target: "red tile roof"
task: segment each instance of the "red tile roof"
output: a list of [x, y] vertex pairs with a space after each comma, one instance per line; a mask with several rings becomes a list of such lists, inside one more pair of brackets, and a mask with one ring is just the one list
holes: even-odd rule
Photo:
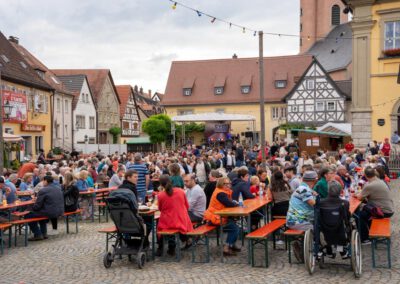
[[[53, 72], [58, 76], [80, 75], [82, 74], [86, 75], [91, 90], [96, 104], [99, 99], [104, 85], [108, 76], [109, 76], [114, 89], [116, 94], [117, 92], [109, 69], [52, 69]], [[117, 96], [119, 103], [120, 103], [118, 95]]]
[[1, 78], [10, 81], [24, 85], [26, 85], [48, 91], [52, 90], [52, 87], [39, 77], [39, 76], [26, 60], [11, 44], [5, 36], [0, 32], [0, 62]]
[[[133, 95], [133, 90], [132, 86], [128, 85], [118, 85], [116, 86], [117, 94], [118, 95], [121, 103], [120, 106], [120, 115], [121, 119], [122, 119], [125, 113], [127, 104], [129, 100], [129, 98], [131, 94]], [[135, 101], [135, 105], [137, 108], [137, 104], [135, 98], [135, 96], [134, 95], [133, 97]], [[138, 116], [140, 120], [139, 114], [138, 112]]]
[[33, 69], [42, 71], [44, 74], [44, 80], [53, 88], [57, 91], [61, 93], [68, 94], [72, 96], [71, 92], [67, 90], [63, 83], [57, 79], [56, 75], [50, 70], [38, 59], [24, 47], [18, 43], [12, 42], [10, 42], [12, 45], [14, 47]]
[[[243, 103], [259, 102], [259, 73], [258, 58], [238, 58], [236, 59], [223, 59], [191, 61], [176, 61], [172, 62], [165, 93], [162, 100], [163, 106], [188, 105], [206, 105], [210, 104]], [[264, 57], [264, 68], [265, 102], [281, 102], [285, 95], [295, 86], [294, 77], [300, 77], [308, 67], [312, 61], [312, 55], [295, 55], [291, 56]], [[214, 95], [215, 82], [226, 77], [225, 82], [224, 91], [222, 95]], [[275, 88], [275, 78], [283, 78], [287, 75], [287, 83], [286, 88], [279, 89]], [[191, 84], [194, 80], [193, 87], [191, 96], [183, 96], [183, 88]], [[251, 84], [251, 90], [249, 94], [241, 94], [241, 87], [247, 84]]]

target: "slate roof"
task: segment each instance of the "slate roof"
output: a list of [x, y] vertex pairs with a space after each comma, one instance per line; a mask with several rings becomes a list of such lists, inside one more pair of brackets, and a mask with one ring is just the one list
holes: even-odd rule
[[44, 80], [54, 89], [58, 92], [69, 95], [74, 95], [61, 83], [63, 82], [58, 81], [57, 77], [53, 72], [31, 53], [23, 46], [21, 44], [14, 42], [10, 42], [11, 44], [20, 54], [28, 63], [33, 69], [42, 71], [44, 74]]
[[27, 61], [12, 45], [4, 35], [0, 31], [0, 62], [1, 78], [18, 84], [25, 85], [44, 90], [49, 91], [54, 90], [51, 86], [42, 79], [39, 76], [36, 72], [30, 65]]
[[[64, 76], [57, 76], [57, 77], [64, 85], [74, 96], [73, 103], [73, 109], [75, 109], [79, 100], [84, 81], [86, 79], [86, 75], [80, 74], [76, 75]], [[92, 92], [89, 85], [90, 95], [95, 106], [96, 108], [96, 103], [93, 97]]]
[[331, 72], [344, 69], [351, 63], [352, 59], [352, 31], [349, 23], [345, 23], [337, 26], [326, 36], [326, 38], [316, 42], [306, 53], [315, 56], [327, 72]]
[[[201, 60], [195, 61], [176, 61], [172, 62], [165, 93], [162, 102], [163, 106], [203, 105], [222, 104], [233, 103], [237, 104], [244, 103], [255, 103], [259, 102], [259, 71], [258, 58], [231, 58], [229, 59]], [[265, 70], [264, 74], [265, 90], [265, 102], [280, 102], [287, 93], [292, 89], [295, 84], [295, 79], [300, 77], [308, 67], [312, 61], [312, 56], [306, 54], [299, 55], [272, 57], [265, 57], [264, 62]], [[224, 88], [223, 94], [219, 95], [214, 95], [214, 90], [216, 79], [222, 77], [226, 78]], [[194, 77], [194, 82], [191, 96], [183, 96], [183, 88], [186, 81]], [[288, 80], [285, 88], [275, 88], [275, 81], [283, 76]], [[244, 84], [251, 84], [251, 90], [249, 94], [241, 94], [241, 86]]]
[[352, 80], [343, 80], [341, 81], [335, 81], [335, 82], [337, 86], [342, 92], [345, 96], [346, 96], [347, 100], [351, 100], [352, 96]]
[[[93, 97], [96, 104], [99, 99], [104, 85], [108, 76], [109, 76], [113, 87], [116, 94], [117, 92], [109, 69], [53, 69], [52, 71], [58, 76], [62, 76], [79, 75], [83, 74], [86, 75]], [[120, 103], [118, 95], [116, 95], [118, 101]]]

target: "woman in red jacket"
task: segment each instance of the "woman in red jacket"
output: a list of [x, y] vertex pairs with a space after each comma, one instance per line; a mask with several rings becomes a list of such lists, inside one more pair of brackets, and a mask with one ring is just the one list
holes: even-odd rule
[[[162, 191], [158, 195], [158, 203], [160, 214], [158, 225], [158, 232], [161, 232], [165, 230], [177, 230], [181, 233], [180, 238], [184, 243], [188, 239], [184, 234], [193, 230], [193, 226], [188, 214], [189, 205], [184, 191], [179, 188], [173, 188], [168, 175], [162, 175], [159, 180]], [[173, 255], [175, 251], [175, 242], [169, 242], [167, 254]], [[161, 255], [163, 244], [161, 239], [159, 239], [159, 248], [158, 255]]]

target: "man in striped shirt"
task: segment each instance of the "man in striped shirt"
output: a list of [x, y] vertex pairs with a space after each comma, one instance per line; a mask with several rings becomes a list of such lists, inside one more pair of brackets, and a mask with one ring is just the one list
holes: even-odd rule
[[142, 161], [142, 157], [140, 153], [136, 153], [134, 157], [134, 162], [132, 165], [131, 162], [128, 166], [128, 170], [133, 170], [137, 171], [138, 175], [138, 179], [136, 187], [137, 188], [138, 198], [142, 198], [142, 202], [144, 202], [145, 201], [146, 191], [149, 185], [149, 180], [150, 182], [149, 176], [149, 172], [146, 166]]

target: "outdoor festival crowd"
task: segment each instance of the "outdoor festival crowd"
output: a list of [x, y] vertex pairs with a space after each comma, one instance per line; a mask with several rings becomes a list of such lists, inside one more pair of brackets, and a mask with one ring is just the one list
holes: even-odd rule
[[[353, 194], [364, 202], [357, 212], [360, 236], [363, 243], [369, 243], [368, 232], [371, 216], [391, 217], [394, 213], [394, 205], [390, 194], [388, 162], [391, 145], [387, 139], [382, 143], [372, 143], [366, 149], [356, 149], [351, 141], [334, 155], [330, 152], [319, 151], [314, 156], [300, 150], [296, 141], [287, 145], [283, 142], [269, 145], [264, 149], [266, 158], [262, 160], [260, 146], [245, 147], [236, 142], [228, 149], [222, 146], [213, 148], [197, 147], [193, 145], [187, 145], [176, 151], [167, 151], [156, 153], [117, 153], [109, 155], [99, 152], [88, 155], [80, 155], [75, 151], [61, 160], [47, 163], [45, 159], [27, 162], [15, 173], [7, 172], [0, 179], [0, 197], [9, 204], [15, 202], [18, 197], [22, 200], [36, 200], [27, 217], [47, 216], [51, 222], [53, 231], [48, 233], [46, 221], [29, 223], [33, 235], [29, 240], [42, 240], [57, 232], [57, 219], [65, 212], [70, 212], [79, 208], [83, 209], [82, 218], [88, 219], [92, 216], [94, 208], [95, 188], [112, 188], [129, 189], [134, 195], [133, 200], [141, 206], [151, 206], [154, 202], [160, 212], [157, 228], [158, 233], [169, 229], [179, 229], [185, 249], [190, 247], [192, 240], [184, 235], [193, 229], [193, 224], [206, 223], [217, 225], [221, 224], [221, 217], [213, 212], [229, 207], [242, 206], [244, 200], [256, 198], [264, 194], [272, 200], [271, 216], [286, 216], [286, 224], [288, 228], [303, 230], [312, 229], [314, 211], [313, 207], [318, 197], [323, 202], [334, 205], [343, 202], [348, 206], [349, 195]], [[236, 243], [241, 230], [235, 218], [227, 218], [222, 220], [227, 235], [223, 252], [225, 256], [236, 255], [241, 249]], [[251, 217], [252, 231], [260, 227], [261, 217], [254, 213]], [[175, 254], [175, 244], [169, 241], [167, 253]], [[144, 216], [147, 229], [147, 239], [150, 234], [151, 226]], [[294, 241], [295, 256], [300, 248], [300, 244]], [[94, 189], [92, 196], [79, 194]], [[159, 255], [163, 246], [162, 240], [158, 240]], [[6, 219], [4, 212], [0, 211], [0, 218]], [[17, 191], [28, 193], [21, 196]]]

